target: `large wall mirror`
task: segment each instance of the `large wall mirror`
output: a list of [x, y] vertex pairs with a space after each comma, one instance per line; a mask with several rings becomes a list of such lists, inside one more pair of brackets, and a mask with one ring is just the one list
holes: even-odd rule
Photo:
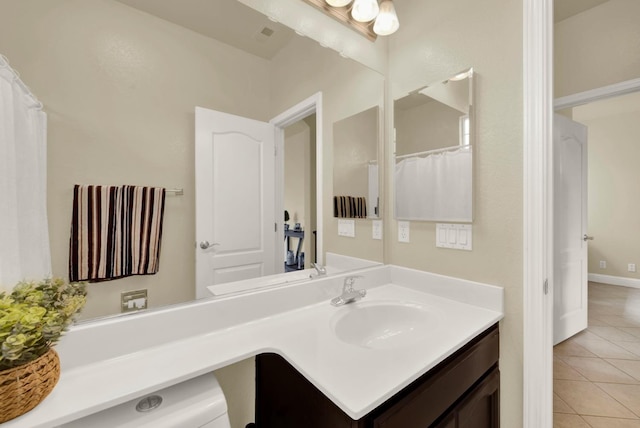
[[455, 75], [418, 89], [403, 97], [394, 100], [395, 152], [394, 190], [395, 195], [394, 218], [401, 220], [468, 222], [473, 221], [473, 143], [474, 139], [473, 88], [473, 72], [471, 68]]
[[[195, 106], [267, 122], [314, 94], [322, 93], [322, 140], [308, 143], [322, 146], [318, 174], [320, 195], [309, 194], [297, 202], [286, 202], [290, 207], [290, 228], [298, 223], [312, 234], [310, 211], [321, 210], [321, 219], [315, 229], [322, 232], [325, 243], [318, 261], [328, 252], [342, 253], [327, 236], [337, 235], [332, 214], [333, 183], [332, 132], [334, 123], [379, 103], [383, 96], [384, 76], [276, 22], [237, 0], [198, 1], [144, 0], [84, 0], [80, 2], [52, 2], [48, 0], [31, 0], [23, 2], [4, 2], [0, 22], [0, 53], [4, 54], [43, 104], [48, 117], [48, 209], [53, 275], [67, 277], [73, 184], [123, 185], [128, 184], [182, 189], [184, 193], [168, 195], [166, 199], [159, 272], [154, 275], [143, 275], [90, 284], [88, 302], [82, 314], [83, 320], [121, 313], [121, 292], [147, 289], [150, 308], [192, 301], [195, 297], [195, 133]], [[311, 159], [311, 145], [285, 162], [284, 191], [299, 196], [313, 185], [311, 166], [300, 168], [300, 159]], [[287, 131], [287, 141], [315, 133], [315, 121], [309, 118]], [[305, 236], [307, 261], [314, 261], [313, 239]], [[370, 255], [353, 247], [348, 255], [371, 259]], [[233, 218], [228, 221], [229, 232], [245, 226]], [[275, 219], [281, 232], [285, 222], [282, 213]], [[278, 254], [278, 264], [284, 272], [285, 254]], [[313, 207], [312, 199], [320, 200], [322, 208]], [[232, 180], [226, 183], [232, 190], [239, 185]], [[311, 14], [321, 13], [305, 4]]]
[[338, 121], [333, 124], [333, 167], [334, 217], [343, 218], [380, 218], [379, 171], [378, 162], [380, 115], [381, 110], [377, 105]]

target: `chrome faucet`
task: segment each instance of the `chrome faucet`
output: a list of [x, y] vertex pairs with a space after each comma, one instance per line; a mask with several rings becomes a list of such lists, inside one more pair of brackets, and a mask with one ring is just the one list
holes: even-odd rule
[[327, 271], [325, 267], [319, 264], [315, 263], [311, 263], [311, 264], [315, 269], [317, 273], [317, 276], [322, 276], [327, 274]]
[[366, 296], [366, 289], [355, 290], [353, 286], [355, 282], [358, 278], [362, 278], [362, 276], [349, 276], [344, 279], [343, 290], [341, 295], [331, 300], [331, 304], [334, 306], [341, 306], [358, 300]]

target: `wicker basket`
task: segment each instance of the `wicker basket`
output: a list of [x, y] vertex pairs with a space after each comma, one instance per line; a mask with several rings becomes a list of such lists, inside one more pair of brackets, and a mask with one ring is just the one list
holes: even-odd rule
[[50, 393], [58, 381], [60, 373], [60, 364], [58, 356], [54, 349], [50, 348], [48, 352], [29, 363], [7, 370], [0, 371], [0, 423], [13, 419], [33, 409]]

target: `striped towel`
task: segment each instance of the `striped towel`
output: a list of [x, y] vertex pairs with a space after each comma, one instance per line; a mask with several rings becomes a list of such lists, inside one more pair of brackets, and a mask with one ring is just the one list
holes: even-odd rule
[[338, 196], [334, 196], [334, 217], [343, 218], [367, 218], [367, 212], [366, 197]]
[[153, 274], [158, 271], [165, 197], [165, 188], [129, 186], [113, 186], [75, 185], [74, 191], [69, 260], [69, 281], [97, 281], [113, 279], [134, 275]]

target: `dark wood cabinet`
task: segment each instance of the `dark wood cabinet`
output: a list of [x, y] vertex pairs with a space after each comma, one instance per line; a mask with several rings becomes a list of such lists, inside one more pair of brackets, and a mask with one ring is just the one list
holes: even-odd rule
[[479, 384], [466, 394], [462, 402], [449, 411], [441, 422], [437, 424], [437, 428], [490, 428], [499, 427], [499, 370], [493, 369], [483, 379]]
[[429, 427], [446, 428], [499, 428], [499, 334], [497, 323], [481, 334], [454, 354], [359, 420], [353, 420], [334, 404], [280, 356], [273, 354], [261, 354], [256, 359], [256, 428], [425, 428]]

